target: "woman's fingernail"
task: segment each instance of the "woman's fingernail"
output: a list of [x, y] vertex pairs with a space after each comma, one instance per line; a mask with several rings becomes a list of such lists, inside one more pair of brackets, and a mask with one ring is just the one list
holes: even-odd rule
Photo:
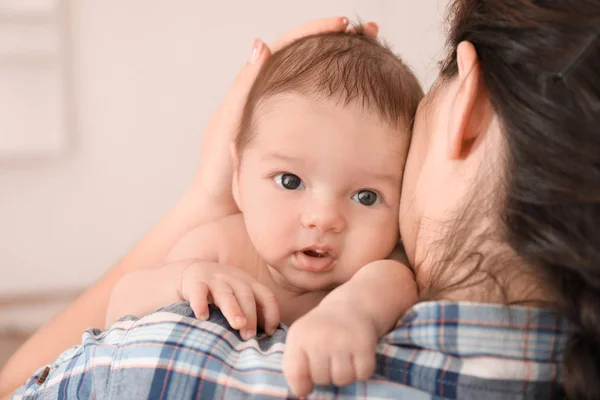
[[235, 318], [235, 322], [238, 327], [242, 327], [246, 323], [246, 319], [243, 317], [239, 316]]
[[347, 25], [349, 24], [349, 20], [345, 17], [342, 17], [341, 20], [343, 25]]
[[254, 41], [250, 59], [250, 63], [253, 64], [259, 59], [264, 43], [258, 38]]
[[379, 31], [379, 27], [377, 23], [373, 22], [368, 22], [368, 25], [377, 32]]

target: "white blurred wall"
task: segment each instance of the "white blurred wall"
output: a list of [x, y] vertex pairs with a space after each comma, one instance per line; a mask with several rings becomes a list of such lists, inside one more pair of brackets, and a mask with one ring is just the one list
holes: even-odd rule
[[[50, 158], [0, 160], [0, 295], [87, 286], [113, 265], [176, 200], [190, 181], [196, 167], [203, 127], [219, 103], [240, 66], [247, 60], [255, 36], [269, 42], [287, 29], [316, 17], [342, 15], [377, 21], [381, 28], [381, 34], [415, 71], [426, 87], [435, 79], [436, 64], [443, 41], [441, 23], [446, 0], [304, 0], [295, 2], [270, 0], [208, 2], [195, 0], [150, 1], [144, 0], [73, 0], [68, 2], [68, 53], [66, 75], [68, 86], [67, 145], [65, 150]], [[28, 90], [40, 90], [33, 79]]]

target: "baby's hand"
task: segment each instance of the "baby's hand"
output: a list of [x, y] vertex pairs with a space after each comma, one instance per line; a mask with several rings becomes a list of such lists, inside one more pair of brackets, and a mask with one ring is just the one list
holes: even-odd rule
[[328, 302], [326, 298], [321, 304], [299, 319], [291, 327], [287, 337], [283, 365], [285, 378], [296, 395], [303, 396], [312, 392], [313, 384], [324, 385], [333, 383], [337, 386], [347, 385], [357, 380], [368, 380], [373, 373], [375, 366], [375, 350], [378, 338], [377, 330], [372, 318], [358, 307], [350, 306], [350, 302]]
[[[197, 318], [205, 320], [209, 317], [209, 304], [215, 304], [220, 309], [232, 328], [239, 330], [242, 338], [247, 340], [255, 336], [259, 317], [263, 319], [262, 324], [266, 333], [271, 335], [275, 332], [280, 319], [278, 303], [271, 290], [240, 269], [214, 263], [198, 262], [190, 265], [183, 272], [181, 277], [180, 294], [182, 298], [188, 301]], [[257, 313], [258, 307], [261, 313]]]

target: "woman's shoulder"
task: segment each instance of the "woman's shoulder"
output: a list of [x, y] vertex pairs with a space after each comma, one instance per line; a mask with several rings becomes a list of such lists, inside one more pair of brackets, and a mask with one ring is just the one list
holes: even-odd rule
[[552, 311], [543, 308], [469, 302], [431, 301], [419, 303], [412, 307], [398, 323], [395, 329], [382, 338], [379, 348], [380, 353], [386, 360], [383, 373], [400, 377], [401, 383], [428, 390], [437, 395], [445, 394], [457, 398], [486, 398], [492, 393], [510, 398], [547, 398], [559, 375], [562, 356], [567, 339], [574, 330], [572, 325]]
[[[344, 388], [320, 387], [311, 395], [320, 398], [424, 398], [546, 398], [559, 376], [558, 362], [568, 327], [562, 320], [548, 310], [522, 307], [507, 307], [475, 303], [425, 302], [413, 306], [395, 329], [382, 339], [378, 347], [376, 373], [369, 381], [355, 383]], [[223, 397], [227, 394], [245, 398], [284, 398], [292, 396], [281, 371], [286, 331], [280, 328], [273, 336], [260, 335], [254, 340], [244, 341], [228, 324], [218, 309], [212, 307], [209, 321], [197, 321], [187, 303], [178, 303], [141, 318], [131, 317], [118, 322], [107, 332], [89, 330], [83, 337], [83, 345], [51, 364], [47, 372], [38, 371], [19, 392], [25, 394], [51, 396], [61, 391], [76, 390], [83, 398], [94, 393], [110, 393], [116, 397], [149, 398], [160, 395], [164, 398], [186, 398], [185, 393], [203, 398]], [[48, 375], [38, 384], [41, 373]]]
[[[521, 358], [543, 361], [556, 360], [569, 335], [574, 332], [574, 326], [551, 310], [535, 307], [486, 303], [445, 301], [429, 301], [418, 303], [406, 312], [393, 331], [383, 338], [384, 342], [392, 344], [413, 345], [420, 348], [445, 352], [459, 356], [502, 356], [516, 359]], [[550, 343], [553, 346], [536, 346], [537, 342]]]

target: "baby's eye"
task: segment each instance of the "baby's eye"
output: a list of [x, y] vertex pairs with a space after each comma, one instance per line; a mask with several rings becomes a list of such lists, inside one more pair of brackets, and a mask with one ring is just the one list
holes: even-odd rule
[[371, 206], [377, 203], [381, 202], [380, 196], [375, 192], [371, 190], [360, 190], [352, 196], [352, 200], [366, 206]]
[[280, 173], [273, 178], [276, 183], [280, 186], [287, 190], [299, 190], [304, 189], [304, 185], [301, 179], [296, 175], [289, 173]]

